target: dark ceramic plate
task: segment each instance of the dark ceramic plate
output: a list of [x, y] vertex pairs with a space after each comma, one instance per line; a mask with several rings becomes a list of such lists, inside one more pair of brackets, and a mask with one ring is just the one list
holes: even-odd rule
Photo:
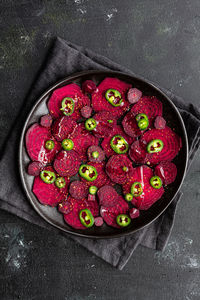
[[[168, 97], [159, 89], [150, 83], [142, 79], [118, 72], [102, 71], [86, 71], [81, 73], [68, 77], [57, 83], [46, 91], [36, 103], [29, 115], [24, 126], [20, 142], [19, 157], [20, 171], [21, 177], [25, 191], [30, 202], [41, 217], [54, 226], [66, 232], [83, 237], [100, 238], [111, 238], [129, 234], [138, 230], [149, 224], [160, 216], [173, 200], [179, 190], [184, 178], [187, 166], [188, 152], [188, 147], [186, 131], [183, 121], [177, 109]], [[164, 117], [171, 128], [175, 128], [176, 133], [182, 138], [183, 147], [174, 161], [178, 170], [178, 174], [175, 182], [171, 184], [167, 187], [163, 197], [148, 210], [141, 212], [141, 216], [137, 219], [134, 219], [129, 227], [122, 229], [115, 229], [104, 224], [102, 227], [94, 227], [90, 229], [82, 230], [77, 230], [67, 225], [64, 221], [62, 214], [58, 213], [57, 208], [52, 208], [47, 206], [41, 205], [35, 196], [32, 192], [33, 177], [27, 174], [27, 166], [30, 160], [27, 154], [25, 146], [25, 135], [27, 130], [33, 122], [38, 122], [40, 117], [48, 112], [47, 106], [47, 102], [53, 90], [73, 82], [80, 84], [87, 79], [91, 79], [98, 85], [104, 78], [109, 76], [110, 77], [116, 77], [128, 83], [130, 83], [142, 91], [144, 95], [153, 95], [158, 97], [158, 99], [162, 101], [163, 105]]]

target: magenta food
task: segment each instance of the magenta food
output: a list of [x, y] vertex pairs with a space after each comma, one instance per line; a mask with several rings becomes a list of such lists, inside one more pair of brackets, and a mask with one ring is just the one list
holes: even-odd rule
[[97, 88], [95, 83], [91, 80], [85, 80], [87, 81], [83, 82], [82, 87], [83, 92], [86, 93], [92, 94], [96, 89]]
[[94, 145], [98, 145], [98, 138], [97, 138], [90, 132], [85, 129], [85, 127], [84, 123], [78, 123], [74, 128], [71, 134], [68, 135], [68, 138], [72, 140], [74, 144], [74, 148], [73, 148], [79, 155], [82, 160], [86, 161], [87, 159], [87, 150], [89, 147]]
[[154, 123], [154, 127], [157, 129], [164, 129], [166, 125], [166, 123], [165, 119], [161, 116], [157, 116], [155, 119]]
[[99, 189], [97, 193], [99, 201], [99, 204], [102, 206], [110, 207], [115, 205], [115, 201], [118, 197], [119, 196], [115, 189], [111, 186], [109, 185], [105, 185]]
[[43, 166], [40, 162], [36, 161], [31, 162], [28, 166], [28, 167], [27, 171], [29, 175], [33, 176], [37, 176], [39, 175], [41, 170], [42, 170]]
[[50, 113], [53, 118], [58, 118], [58, 117], [63, 115], [62, 111], [61, 110], [61, 104], [62, 100], [66, 97], [73, 99], [74, 103], [74, 110], [72, 114], [71, 113], [71, 118], [77, 120], [80, 118], [80, 109], [86, 105], [90, 106], [90, 102], [89, 98], [85, 95], [83, 93], [78, 85], [74, 83], [73, 83], [66, 86], [56, 89], [52, 94], [52, 95], [49, 100], [48, 104], [48, 108]]
[[[60, 189], [54, 184], [56, 183], [47, 184], [39, 177], [41, 176], [36, 176], [34, 179], [33, 188], [33, 192], [41, 204], [46, 205], [48, 205], [54, 207], [58, 205], [64, 198], [65, 200], [65, 196], [68, 190], [69, 178], [65, 176], [65, 180], [66, 184], [64, 188]], [[53, 168], [49, 166], [50, 167], [46, 167], [45, 170], [54, 172], [54, 170]]]
[[98, 175], [97, 174], [97, 178], [93, 181], [87, 181], [86, 179], [82, 178], [80, 179], [84, 182], [89, 186], [93, 185], [99, 188], [110, 183], [110, 179], [106, 173], [105, 168], [105, 163], [88, 162], [87, 164], [91, 166], [95, 167], [96, 170]]
[[54, 141], [55, 145], [53, 149], [49, 150], [45, 148], [45, 142], [48, 140], [54, 140], [51, 134], [51, 133], [47, 128], [35, 123], [28, 130], [26, 134], [26, 148], [29, 155], [32, 160], [40, 162], [44, 165], [48, 163], [52, 162], [56, 154], [60, 149], [61, 148], [60, 144], [55, 141]]
[[111, 180], [112, 181], [119, 184], [123, 184], [127, 182], [133, 171], [133, 168], [131, 160], [129, 159], [127, 155], [123, 154], [119, 154], [121, 155], [114, 155], [111, 157], [109, 159], [106, 165], [106, 171]]
[[134, 207], [129, 210], [129, 215], [131, 218], [132, 219], [138, 218], [140, 214], [140, 213], [139, 209], [138, 209]]
[[114, 127], [113, 130], [109, 136], [105, 137], [101, 144], [102, 148], [103, 148], [106, 155], [108, 157], [112, 155], [116, 154], [112, 148], [111, 145], [111, 140], [115, 135], [119, 135], [123, 137], [128, 143], [130, 146], [134, 140], [133, 138], [129, 136], [125, 133], [120, 125], [118, 125]]
[[158, 199], [160, 199], [164, 192], [164, 189], [162, 185], [159, 189], [157, 189], [153, 188], [150, 183], [150, 178], [154, 176], [152, 169], [147, 166], [140, 166], [135, 168], [133, 173], [131, 177], [123, 187], [124, 192], [125, 194], [130, 193], [131, 193], [131, 189], [132, 185], [136, 182], [140, 183], [142, 188], [142, 193], [138, 196], [133, 196], [132, 204], [137, 208], [141, 210], [146, 210], [150, 208]]
[[127, 203], [123, 198], [123, 197], [119, 195], [116, 199], [116, 201], [115, 206], [101, 206], [100, 213], [106, 224], [113, 227], [120, 228], [116, 221], [116, 217], [121, 214], [127, 214], [128, 212], [129, 207]]
[[81, 108], [81, 113], [82, 117], [87, 118], [89, 118], [91, 116], [92, 112], [92, 108], [89, 106], [83, 106], [85, 107]]
[[160, 177], [165, 185], [167, 185], [173, 183], [175, 181], [177, 174], [177, 168], [175, 164], [169, 161], [161, 161], [155, 168], [155, 174]]
[[127, 94], [127, 98], [130, 103], [133, 104], [139, 101], [139, 100], [142, 96], [142, 92], [136, 88], [133, 88], [129, 89], [129, 90]]
[[98, 146], [90, 146], [87, 151], [88, 159], [89, 161], [94, 162], [101, 162], [105, 160], [105, 154], [102, 148]]
[[142, 113], [148, 115], [150, 126], [155, 117], [160, 116], [162, 116], [162, 102], [155, 97], [153, 95], [152, 97], [148, 96], [144, 96], [131, 108], [131, 112], [136, 116], [138, 114]]
[[[164, 103], [155, 97], [146, 95], [136, 87], [131, 85], [116, 78], [105, 78], [98, 86], [90, 79], [86, 80], [81, 87], [74, 82], [54, 90], [47, 103], [49, 113], [40, 117], [37, 123], [31, 125], [26, 134], [26, 149], [31, 161], [27, 166], [27, 171], [30, 176], [34, 176], [32, 191], [42, 205], [57, 206], [67, 224], [77, 230], [89, 229], [93, 226], [99, 227], [111, 226], [117, 229], [128, 226], [140, 219], [140, 212], [147, 210], [158, 201], [165, 196], [165, 191], [175, 180], [178, 172], [177, 167], [173, 160], [178, 154], [182, 146], [181, 139], [174, 129], [170, 128], [168, 120], [162, 116], [165, 107]], [[119, 215], [125, 215], [124, 219]]]
[[71, 176], [75, 175], [78, 172], [81, 161], [79, 156], [78, 153], [73, 150], [69, 151], [67, 151], [61, 150], [56, 156], [54, 161], [53, 166], [57, 173], [61, 176]]
[[[97, 90], [92, 95], [92, 104], [93, 108], [96, 112], [101, 111], [108, 111], [112, 113], [114, 117], [119, 117], [128, 109], [129, 105], [129, 103], [126, 97], [126, 93], [131, 86], [131, 85], [124, 82], [116, 78], [105, 78], [99, 85]], [[116, 107], [114, 107], [107, 101], [105, 97], [105, 92], [109, 89], [114, 89], [120, 92], [123, 100], [120, 106]]]
[[111, 134], [113, 130], [117, 123], [117, 121], [116, 117], [115, 117], [109, 112], [103, 111], [94, 115], [93, 118], [96, 120], [97, 124], [97, 125], [93, 132], [96, 137], [101, 138], [105, 137]]
[[50, 128], [52, 124], [53, 120], [50, 114], [46, 114], [48, 115], [43, 115], [40, 120], [40, 125], [44, 127]]
[[71, 133], [76, 125], [76, 123], [72, 118], [65, 116], [61, 117], [60, 117], [54, 121], [54, 122], [51, 129], [52, 129], [52, 133], [56, 140], [61, 142], [64, 139]]
[[70, 195], [74, 198], [80, 200], [87, 197], [88, 193], [88, 189], [86, 184], [84, 182], [78, 181], [74, 181], [70, 183], [69, 191]]

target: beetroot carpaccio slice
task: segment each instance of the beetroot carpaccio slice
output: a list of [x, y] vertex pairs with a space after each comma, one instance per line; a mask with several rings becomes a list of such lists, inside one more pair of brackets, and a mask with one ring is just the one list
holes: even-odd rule
[[67, 137], [73, 130], [76, 125], [76, 123], [72, 118], [65, 116], [64, 116], [55, 120], [52, 126], [52, 133], [55, 138], [57, 141], [61, 141]]
[[81, 110], [81, 116], [85, 118], [89, 118], [91, 116], [92, 112], [92, 108], [89, 106], [84, 106]]
[[112, 155], [116, 154], [114, 150], [111, 148], [110, 143], [113, 136], [117, 135], [121, 135], [127, 141], [129, 145], [131, 145], [135, 139], [129, 136], [125, 133], [120, 125], [118, 125], [114, 127], [112, 132], [109, 136], [104, 138], [103, 143], [102, 141], [101, 145], [104, 150], [106, 155], [109, 157]]
[[144, 96], [134, 105], [133, 106], [131, 110], [132, 114], [133, 114], [136, 116], [138, 114], [143, 113], [147, 115], [149, 120], [149, 126], [153, 125], [152, 124], [152, 122], [156, 116], [162, 116], [162, 102], [155, 97], [153, 96]]
[[106, 173], [105, 170], [105, 163], [101, 162], [103, 163], [88, 162], [87, 164], [92, 166], [96, 168], [98, 174], [97, 178], [93, 181], [92, 182], [88, 181], [85, 179], [81, 177], [81, 180], [87, 184], [89, 186], [93, 185], [99, 188], [105, 185], [110, 184], [110, 179]]
[[77, 84], [73, 83], [71, 84], [70, 84], [55, 90], [52, 94], [48, 102], [48, 108], [50, 113], [54, 118], [58, 118], [59, 116], [63, 116], [63, 114], [61, 110], [60, 111], [62, 101], [65, 97], [69, 97], [73, 99], [75, 104], [74, 108], [74, 112], [69, 116], [75, 120], [77, 120], [81, 117], [80, 114], [80, 110], [83, 106], [90, 105], [90, 99], [86, 96], [88, 95], [83, 94], [80, 88]]
[[[58, 188], [54, 183], [50, 184], [45, 183], [40, 177], [41, 176], [36, 176], [34, 180], [33, 187], [33, 192], [41, 204], [46, 205], [48, 205], [54, 207], [63, 200], [65, 199], [68, 191], [69, 178], [68, 177], [64, 177], [66, 182], [66, 184], [64, 188]], [[46, 167], [45, 166], [45, 170], [55, 172], [53, 168], [50, 166]]]
[[75, 199], [69, 196], [67, 199], [68, 202], [72, 205], [72, 209], [66, 215], [65, 213], [63, 214], [65, 222], [72, 227], [76, 229], [86, 229], [86, 227], [80, 222], [79, 215], [80, 210], [88, 208], [87, 205], [87, 203], [85, 201], [79, 202]]
[[141, 135], [142, 133], [142, 132], [139, 128], [137, 122], [135, 118], [136, 117], [130, 110], [125, 116], [122, 122], [123, 128], [127, 135], [131, 136], [131, 137], [135, 138]]
[[32, 176], [37, 176], [39, 175], [41, 170], [42, 170], [43, 166], [40, 162], [36, 161], [32, 161], [34, 162], [29, 163], [27, 170], [28, 174]]
[[[38, 161], [45, 165], [53, 160], [56, 154], [60, 149], [61, 147], [59, 143], [55, 140], [53, 138], [48, 128], [43, 127], [37, 123], [34, 123], [28, 130], [26, 134], [26, 148], [28, 153], [30, 157], [33, 161]], [[45, 147], [45, 142], [48, 140], [54, 140], [55, 145], [53, 149], [48, 151]]]
[[132, 174], [133, 170], [132, 162], [130, 160], [127, 155], [123, 154], [119, 155], [114, 155], [111, 157], [109, 159], [106, 165], [106, 171], [111, 180], [112, 181], [119, 184], [124, 184]]
[[[129, 105], [129, 103], [126, 98], [126, 93], [129, 88], [131, 88], [131, 85], [124, 82], [116, 78], [105, 78], [99, 85], [97, 90], [92, 94], [92, 104], [93, 108], [96, 112], [101, 111], [107, 111], [111, 112], [114, 116], [119, 117], [128, 109]], [[113, 89], [118, 90], [121, 94], [123, 100], [122, 102], [123, 104], [117, 107], [112, 106], [106, 99], [105, 96], [105, 92], [109, 89]]]
[[134, 167], [134, 172], [133, 172], [131, 177], [129, 180], [123, 187], [124, 194], [132, 192], [131, 191], [131, 187], [134, 182], [140, 182], [142, 186], [143, 190], [143, 192], [140, 196], [136, 197], [133, 198], [132, 203], [135, 207], [141, 210], [146, 210], [150, 208], [155, 202], [161, 198], [164, 192], [164, 188], [162, 187], [158, 189], [153, 188], [150, 184], [150, 179], [153, 175], [153, 173], [152, 169], [147, 166], [140, 166], [135, 168]]
[[86, 227], [80, 222], [79, 215], [80, 210], [85, 209], [89, 209], [94, 217], [99, 215], [99, 210], [97, 202], [92, 204], [88, 203], [86, 199], [81, 200], [83, 201], [78, 201], [70, 196], [67, 199], [68, 202], [71, 203], [72, 207], [72, 209], [69, 213], [65, 214], [64, 215], [64, 219], [67, 224], [76, 229], [86, 229]]
[[155, 167], [155, 175], [159, 176], [162, 180], [163, 184], [167, 185], [173, 183], [175, 181], [177, 174], [177, 168], [175, 164], [171, 162], [167, 161], [164, 161], [160, 163]]
[[[87, 153], [89, 161], [94, 162], [101, 162], [105, 160], [105, 154], [101, 147], [97, 146], [90, 146], [87, 151]], [[93, 157], [93, 153], [95, 153], [98, 152], [98, 157]]]
[[95, 217], [94, 221], [96, 226], [99, 227], [101, 227], [102, 226], [104, 222], [102, 217]]
[[71, 182], [69, 189], [69, 192], [72, 197], [76, 199], [81, 200], [87, 197], [88, 193], [88, 187], [84, 182], [80, 181], [75, 181]]
[[157, 129], [164, 129], [166, 125], [166, 120], [161, 116], [157, 116], [155, 119], [154, 123], [154, 127]]
[[64, 199], [61, 203], [58, 204], [58, 208], [59, 212], [64, 213], [62, 214], [67, 214], [71, 212], [73, 208], [73, 204], [70, 202], [66, 200], [68, 199]]
[[98, 145], [98, 138], [96, 138], [93, 134], [86, 130], [84, 124], [82, 123], [78, 123], [74, 128], [74, 129], [71, 134], [68, 135], [68, 138], [72, 140], [74, 144], [74, 145], [73, 149], [77, 152], [82, 160], [87, 160], [87, 148], [93, 145]]
[[100, 211], [100, 213], [107, 225], [117, 228], [121, 228], [116, 222], [116, 217], [120, 214], [126, 214], [128, 213], [129, 207], [128, 205], [123, 198], [119, 195], [118, 194], [118, 199], [116, 204], [113, 206], [101, 206]]
[[139, 164], [139, 163], [144, 164], [148, 161], [146, 159], [147, 153], [146, 148], [146, 144], [141, 143], [140, 140], [135, 140], [137, 141], [134, 141], [129, 150], [129, 155], [132, 160], [136, 163]]
[[50, 128], [52, 124], [53, 120], [51, 115], [49, 114], [45, 114], [47, 115], [43, 115], [40, 119], [40, 125], [44, 127]]
[[102, 111], [94, 115], [93, 118], [96, 120], [97, 124], [96, 128], [93, 131], [93, 133], [96, 137], [101, 138], [107, 136], [112, 132], [114, 127], [116, 126], [117, 122], [116, 117], [113, 116], [110, 112], [106, 111]]
[[62, 150], [57, 154], [53, 164], [53, 166], [57, 173], [61, 176], [72, 176], [76, 174], [78, 172], [81, 161], [79, 156], [78, 153], [73, 150], [69, 151], [66, 151]]
[[181, 142], [181, 138], [173, 131], [168, 127], [165, 127], [165, 129], [153, 129], [146, 132], [144, 134], [141, 139], [141, 144], [146, 145], [152, 140], [157, 139], [163, 140], [162, 141], [164, 145], [163, 149], [159, 152], [155, 153], [147, 153], [146, 157], [146, 161], [153, 165], [157, 164], [162, 161], [169, 161], [173, 160], [178, 153], [181, 148], [182, 143]]
[[111, 206], [115, 206], [118, 201], [118, 196], [119, 196], [116, 190], [112, 186], [108, 185], [104, 185], [99, 189], [97, 193], [99, 201], [99, 204], [102, 206], [106, 206], [110, 207]]

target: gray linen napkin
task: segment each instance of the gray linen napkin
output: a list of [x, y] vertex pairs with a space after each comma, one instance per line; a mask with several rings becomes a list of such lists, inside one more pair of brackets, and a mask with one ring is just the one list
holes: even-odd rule
[[[20, 111], [20, 115], [16, 118], [15, 125], [10, 131], [9, 137], [1, 152], [0, 163], [0, 208], [12, 213], [30, 222], [57, 232], [78, 242], [92, 252], [117, 268], [122, 269], [125, 265], [133, 252], [139, 244], [155, 249], [161, 250], [165, 247], [172, 229], [177, 204], [181, 197], [181, 192], [179, 192], [176, 198], [162, 215], [150, 225], [139, 231], [128, 236], [119, 238], [102, 240], [96, 240], [76, 237], [63, 233], [46, 222], [35, 212], [25, 195], [19, 177], [18, 166], [17, 162], [18, 156], [19, 137], [27, 114], [36, 100], [43, 92], [57, 81], [71, 74], [85, 70], [109, 70], [122, 71], [134, 75], [134, 73], [104, 57], [78, 46], [57, 38], [45, 64], [42, 69], [28, 97], [21, 107], [16, 102], [16, 110]], [[200, 143], [200, 114], [196, 108], [191, 104], [185, 106], [184, 101], [174, 95], [170, 91], [165, 91], [174, 102], [179, 109], [184, 120], [189, 139], [189, 166], [192, 161]]]

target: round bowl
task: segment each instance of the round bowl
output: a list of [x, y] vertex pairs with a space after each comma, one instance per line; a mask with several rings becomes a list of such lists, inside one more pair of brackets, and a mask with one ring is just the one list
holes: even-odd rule
[[[187, 166], [188, 154], [188, 144], [186, 130], [181, 116], [178, 110], [169, 98], [158, 88], [151, 83], [138, 77], [131, 76], [124, 73], [112, 71], [86, 71], [68, 77], [58, 82], [44, 93], [36, 102], [28, 116], [23, 129], [20, 142], [19, 157], [19, 164], [21, 179], [27, 196], [33, 207], [42, 218], [52, 225], [65, 232], [82, 237], [93, 238], [111, 238], [118, 237], [136, 232], [138, 230], [148, 225], [161, 215], [171, 203], [177, 194], [181, 186], [184, 179]], [[30, 159], [26, 151], [25, 142], [25, 135], [27, 130], [33, 122], [38, 122], [40, 117], [48, 112], [47, 105], [48, 100], [53, 91], [58, 88], [73, 82], [79, 84], [86, 80], [91, 79], [98, 85], [105, 77], [114, 77], [131, 84], [142, 91], [144, 95], [155, 96], [163, 103], [163, 113], [164, 117], [167, 121], [168, 126], [175, 129], [176, 133], [182, 138], [182, 147], [174, 161], [177, 167], [178, 173], [175, 181], [167, 187], [165, 188], [165, 192], [161, 199], [158, 201], [146, 211], [141, 211], [140, 217], [132, 221], [130, 225], [126, 228], [119, 229], [110, 227], [105, 224], [101, 227], [94, 227], [84, 230], [78, 230], [71, 227], [65, 223], [62, 214], [58, 212], [57, 208], [41, 205], [33, 193], [32, 188], [34, 177], [27, 174], [27, 166], [30, 161]]]

